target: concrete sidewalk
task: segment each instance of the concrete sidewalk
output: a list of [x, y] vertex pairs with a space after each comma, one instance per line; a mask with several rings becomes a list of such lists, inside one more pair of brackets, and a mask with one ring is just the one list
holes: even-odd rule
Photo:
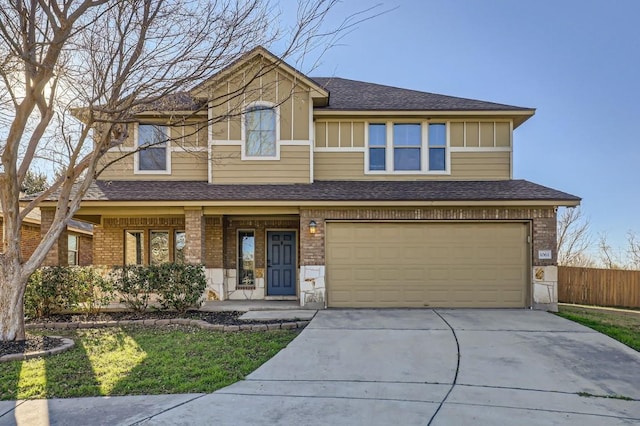
[[[211, 394], [32, 401], [21, 405], [14, 411], [15, 402], [0, 403], [0, 425], [23, 424], [97, 425], [101, 424], [188, 425], [214, 424], [219, 425], [367, 425], [552, 424], [611, 425], [640, 423], [640, 354], [599, 333], [545, 312], [520, 310], [329, 310], [319, 312], [308, 327], [287, 347], [244, 380]], [[611, 396], [632, 398], [625, 401]]]

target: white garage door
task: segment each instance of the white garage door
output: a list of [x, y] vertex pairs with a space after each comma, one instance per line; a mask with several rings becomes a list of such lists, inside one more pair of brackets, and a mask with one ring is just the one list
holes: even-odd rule
[[528, 268], [528, 226], [523, 223], [361, 223], [328, 222], [327, 226], [326, 251], [328, 306], [333, 307], [525, 307], [527, 298]]

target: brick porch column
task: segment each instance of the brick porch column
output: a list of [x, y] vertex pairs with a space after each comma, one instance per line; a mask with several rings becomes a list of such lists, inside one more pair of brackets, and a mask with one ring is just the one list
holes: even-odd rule
[[[53, 245], [42, 264], [42, 266], [68, 266], [68, 232], [65, 226], [58, 239]], [[43, 238], [51, 226], [53, 222], [55, 214], [55, 208], [41, 208], [41, 215], [40, 232], [41, 238]]]
[[205, 246], [204, 242], [205, 230], [205, 223], [202, 208], [198, 207], [194, 208], [185, 207], [185, 229], [186, 237], [185, 258], [185, 262], [189, 264], [199, 264], [204, 263], [204, 254]]

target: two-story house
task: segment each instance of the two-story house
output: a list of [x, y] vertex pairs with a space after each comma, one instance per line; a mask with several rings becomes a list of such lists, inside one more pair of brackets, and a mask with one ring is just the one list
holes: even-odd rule
[[105, 163], [147, 144], [152, 146], [111, 165], [88, 192], [76, 217], [94, 223], [94, 263], [99, 265], [144, 264], [172, 261], [202, 263], [206, 270], [208, 299], [297, 299], [303, 307], [556, 307], [556, 208], [579, 205], [580, 198], [524, 180], [513, 180], [513, 132], [535, 113], [532, 109], [416, 91], [338, 78], [309, 78], [264, 49], [257, 48], [189, 92], [174, 94], [152, 110], [140, 111], [129, 141], [105, 154]]

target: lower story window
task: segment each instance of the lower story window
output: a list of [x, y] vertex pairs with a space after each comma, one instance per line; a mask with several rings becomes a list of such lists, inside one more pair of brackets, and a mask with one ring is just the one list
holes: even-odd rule
[[238, 286], [255, 286], [255, 238], [254, 231], [238, 231]]
[[174, 242], [174, 263], [184, 263], [184, 249], [186, 245], [186, 235], [185, 231], [175, 231]]
[[168, 263], [170, 261], [169, 244], [169, 231], [151, 231], [150, 236], [150, 265], [156, 265], [164, 263]]
[[77, 235], [68, 235], [68, 266], [76, 266], [79, 264], [78, 251], [79, 243], [79, 239]]
[[140, 265], [144, 264], [144, 231], [125, 231], [125, 264], [130, 265]]
[[[125, 264], [134, 265], [141, 265], [146, 264], [157, 265], [171, 262], [180, 263], [184, 263], [184, 251], [186, 244], [186, 235], [184, 230], [166, 229], [168, 230], [155, 230], [125, 231]], [[148, 236], [148, 245], [145, 241]], [[148, 248], [148, 259], [146, 253]]]

